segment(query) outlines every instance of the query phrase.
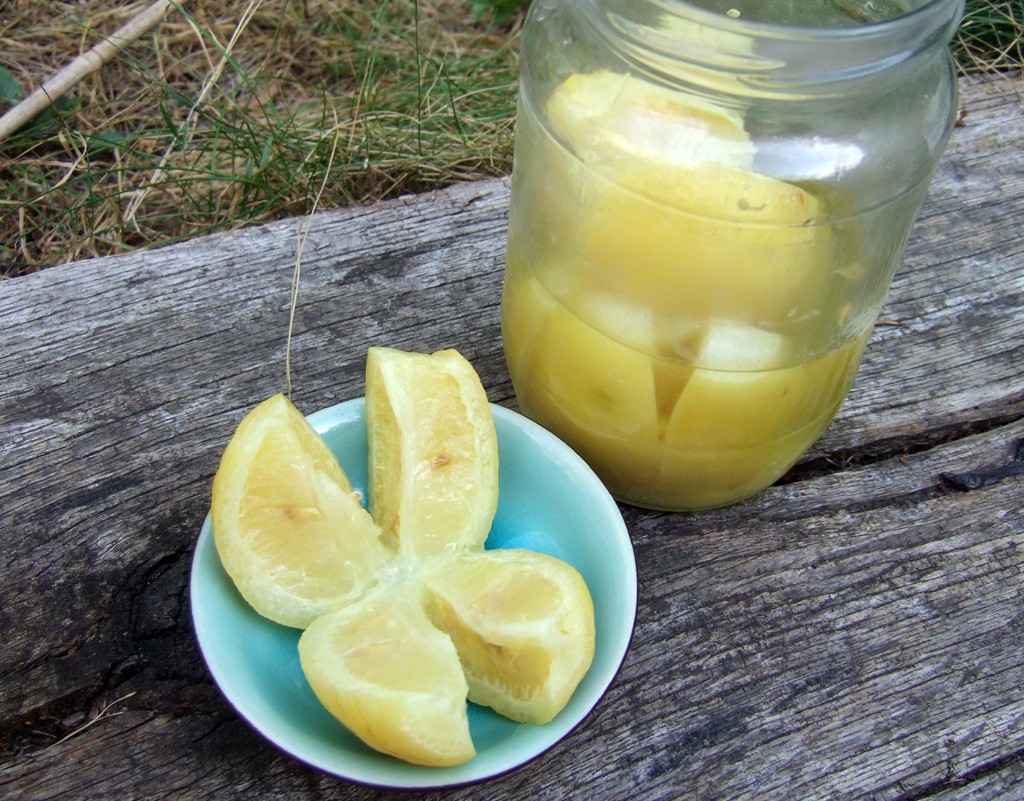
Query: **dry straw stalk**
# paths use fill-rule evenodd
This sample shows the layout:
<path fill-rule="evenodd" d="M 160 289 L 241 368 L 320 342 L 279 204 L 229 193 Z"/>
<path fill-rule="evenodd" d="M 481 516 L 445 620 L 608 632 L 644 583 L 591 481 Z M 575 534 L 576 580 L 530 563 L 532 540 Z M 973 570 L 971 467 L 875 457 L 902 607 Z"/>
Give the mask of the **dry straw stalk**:
<path fill-rule="evenodd" d="M 121 28 L 48 78 L 27 97 L 0 117 L 0 142 L 7 138 L 91 73 L 96 72 L 120 50 L 137 39 L 159 22 L 173 6 L 171 0 L 157 0 L 133 17 Z"/>

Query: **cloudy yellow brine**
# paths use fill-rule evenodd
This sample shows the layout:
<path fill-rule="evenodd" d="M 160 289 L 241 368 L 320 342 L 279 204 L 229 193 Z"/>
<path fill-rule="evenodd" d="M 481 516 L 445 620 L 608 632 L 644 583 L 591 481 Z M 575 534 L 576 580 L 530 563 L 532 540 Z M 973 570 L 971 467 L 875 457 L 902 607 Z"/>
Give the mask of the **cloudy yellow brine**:
<path fill-rule="evenodd" d="M 843 275 L 857 268 L 857 237 L 833 222 L 835 200 L 818 191 L 756 172 L 756 151 L 739 112 L 724 111 L 633 78 L 603 71 L 570 77 L 552 93 L 544 110 L 546 128 L 525 103 L 518 119 L 516 172 L 503 308 L 503 332 L 510 371 L 522 409 L 568 441 L 594 467 L 619 499 L 657 508 L 701 509 L 737 501 L 774 482 L 818 438 L 841 404 L 852 384 L 867 333 L 848 333 Z"/>

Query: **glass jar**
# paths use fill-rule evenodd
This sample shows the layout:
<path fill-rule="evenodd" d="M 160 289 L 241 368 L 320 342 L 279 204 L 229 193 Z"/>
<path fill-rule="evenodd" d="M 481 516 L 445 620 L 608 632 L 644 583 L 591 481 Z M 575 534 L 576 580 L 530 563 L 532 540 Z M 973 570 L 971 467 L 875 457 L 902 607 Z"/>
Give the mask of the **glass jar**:
<path fill-rule="evenodd" d="M 507 361 L 521 410 L 566 440 L 595 469 L 618 500 L 665 510 L 697 510 L 737 502 L 776 482 L 817 439 L 842 405 L 955 118 L 957 81 L 948 46 L 963 10 L 963 0 L 896 1 L 824 0 L 534 0 L 523 33 L 502 328 Z"/>

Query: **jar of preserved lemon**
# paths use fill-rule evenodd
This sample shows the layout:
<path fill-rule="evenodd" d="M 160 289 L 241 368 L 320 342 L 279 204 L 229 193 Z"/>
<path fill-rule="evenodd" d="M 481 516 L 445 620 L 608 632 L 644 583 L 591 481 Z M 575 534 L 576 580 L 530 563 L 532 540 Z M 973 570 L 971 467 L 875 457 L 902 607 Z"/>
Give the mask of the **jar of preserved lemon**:
<path fill-rule="evenodd" d="M 534 0 L 524 30 L 502 326 L 507 361 L 521 409 L 575 447 L 621 501 L 662 510 L 697 510 L 736 502 L 772 484 L 817 440 L 843 402 L 955 117 L 956 80 L 948 45 L 964 8 L 959 0 Z"/>

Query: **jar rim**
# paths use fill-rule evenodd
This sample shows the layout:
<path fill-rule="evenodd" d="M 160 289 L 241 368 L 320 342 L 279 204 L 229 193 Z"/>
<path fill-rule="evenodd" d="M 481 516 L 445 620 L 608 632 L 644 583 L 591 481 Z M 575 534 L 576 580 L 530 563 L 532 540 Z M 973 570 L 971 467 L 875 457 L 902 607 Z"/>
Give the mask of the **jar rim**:
<path fill-rule="evenodd" d="M 705 86 L 710 91 L 780 94 L 796 97 L 847 92 L 855 81 L 885 73 L 899 81 L 894 69 L 948 44 L 962 14 L 965 0 L 928 0 L 906 13 L 882 21 L 841 26 L 795 26 L 734 17 L 687 0 L 582 0 L 590 23 L 632 67 L 670 83 L 680 79 Z"/>
<path fill-rule="evenodd" d="M 697 22 L 706 23 L 723 30 L 766 38 L 801 38 L 809 36 L 819 40 L 825 39 L 843 41 L 876 38 L 881 35 L 888 36 L 907 28 L 919 29 L 920 21 L 931 19 L 936 27 L 942 27 L 952 20 L 958 21 L 962 17 L 965 0 L 928 0 L 902 14 L 881 20 L 861 22 L 846 26 L 832 26 L 796 25 L 785 23 L 775 23 L 723 14 L 704 8 L 690 0 L 655 0 L 654 4 L 663 6 L 668 10 L 686 9 L 687 14 L 692 14 Z M 948 8 L 948 14 L 938 13 Z"/>

